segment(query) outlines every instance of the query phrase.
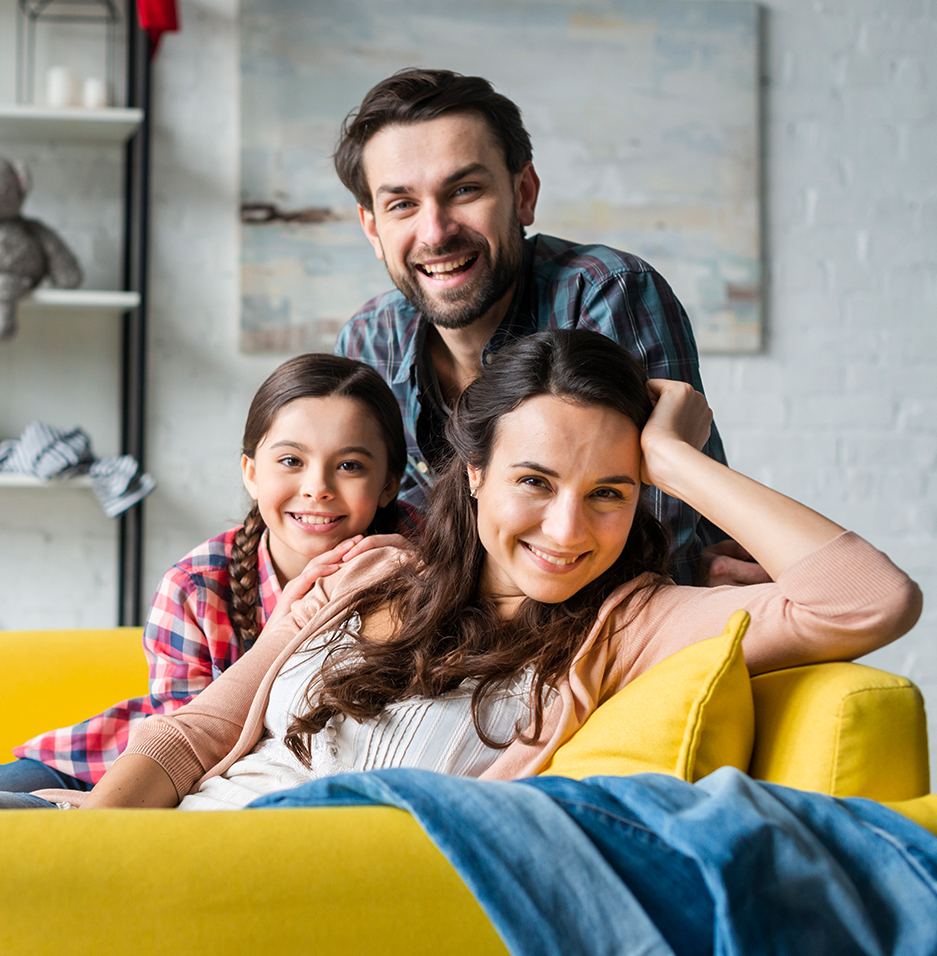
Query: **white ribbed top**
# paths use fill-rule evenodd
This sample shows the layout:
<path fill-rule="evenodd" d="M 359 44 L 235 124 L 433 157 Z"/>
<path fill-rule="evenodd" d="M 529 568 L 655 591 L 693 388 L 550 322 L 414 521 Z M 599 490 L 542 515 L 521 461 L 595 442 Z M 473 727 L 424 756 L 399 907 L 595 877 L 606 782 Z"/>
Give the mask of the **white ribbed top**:
<path fill-rule="evenodd" d="M 438 698 L 414 698 L 390 704 L 376 717 L 362 723 L 339 715 L 311 740 L 312 766 L 306 769 L 285 746 L 284 738 L 293 715 L 303 706 L 303 696 L 308 683 L 320 672 L 328 646 L 336 632 L 330 632 L 295 653 L 273 681 L 265 715 L 263 736 L 253 751 L 234 763 L 223 775 L 207 779 L 196 793 L 186 796 L 178 807 L 183 810 L 241 809 L 260 795 L 298 786 L 306 781 L 345 772 L 394 767 L 416 768 L 463 776 L 479 776 L 502 752 L 485 746 L 476 732 L 471 713 L 471 696 L 474 685 L 471 681 Z M 529 667 L 481 705 L 480 718 L 486 733 L 497 742 L 510 740 L 532 720 L 530 693 L 533 671 Z M 350 645 L 361 624 L 356 615 L 338 640 L 339 649 Z"/>

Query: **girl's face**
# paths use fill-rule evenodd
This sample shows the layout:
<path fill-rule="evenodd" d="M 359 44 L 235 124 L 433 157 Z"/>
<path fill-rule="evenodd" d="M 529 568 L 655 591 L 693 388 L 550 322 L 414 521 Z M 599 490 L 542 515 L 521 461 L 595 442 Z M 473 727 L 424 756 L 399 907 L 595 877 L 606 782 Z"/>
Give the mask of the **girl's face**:
<path fill-rule="evenodd" d="M 362 403 L 342 396 L 298 398 L 281 408 L 257 448 L 254 457 L 242 456 L 243 480 L 269 530 L 269 550 L 282 586 L 297 575 L 308 561 L 354 535 L 366 532 L 379 506 L 386 506 L 396 495 L 400 480 L 388 474 L 388 453 L 378 423 Z"/>
<path fill-rule="evenodd" d="M 526 401 L 499 421 L 491 460 L 484 473 L 468 465 L 470 486 L 477 489 L 478 532 L 486 553 L 481 580 L 481 593 L 498 601 L 504 617 L 513 616 L 525 596 L 547 604 L 566 600 L 609 568 L 621 554 L 632 525 L 639 498 L 641 460 L 639 430 L 632 420 L 610 408 L 581 406 L 554 396 L 539 396 Z"/>

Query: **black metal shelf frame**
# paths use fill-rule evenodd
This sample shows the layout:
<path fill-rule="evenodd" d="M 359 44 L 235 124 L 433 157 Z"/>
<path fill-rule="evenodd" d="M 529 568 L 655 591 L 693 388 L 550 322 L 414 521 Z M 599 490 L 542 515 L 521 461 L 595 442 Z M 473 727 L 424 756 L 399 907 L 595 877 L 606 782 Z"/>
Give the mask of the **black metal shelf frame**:
<path fill-rule="evenodd" d="M 122 324 L 121 409 L 121 453 L 132 455 L 145 469 L 145 435 L 147 367 L 147 269 L 149 214 L 151 42 L 149 35 L 139 27 L 134 1 L 127 4 L 127 105 L 143 109 L 143 121 L 125 146 L 123 280 L 125 290 L 139 292 L 140 306 L 124 314 Z M 119 517 L 118 564 L 118 623 L 123 626 L 142 625 L 144 607 L 142 599 L 143 543 L 143 505 L 142 501 Z"/>

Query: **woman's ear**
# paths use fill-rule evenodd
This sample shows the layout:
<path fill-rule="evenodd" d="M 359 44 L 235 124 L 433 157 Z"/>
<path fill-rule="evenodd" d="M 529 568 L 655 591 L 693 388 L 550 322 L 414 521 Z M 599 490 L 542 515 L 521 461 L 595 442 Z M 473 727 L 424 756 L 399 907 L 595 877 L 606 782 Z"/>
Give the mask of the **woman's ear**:
<path fill-rule="evenodd" d="M 483 470 L 469 463 L 467 466 L 467 471 L 469 487 L 473 497 L 475 493 L 482 483 L 483 477 Z"/>
<path fill-rule="evenodd" d="M 242 480 L 245 488 L 255 502 L 258 498 L 256 479 L 255 464 L 253 459 L 244 454 L 241 455 Z"/>
<path fill-rule="evenodd" d="M 390 475 L 386 484 L 379 495 L 378 502 L 379 507 L 385 507 L 393 501 L 399 491 L 400 485 L 400 477 L 396 476 Z"/>

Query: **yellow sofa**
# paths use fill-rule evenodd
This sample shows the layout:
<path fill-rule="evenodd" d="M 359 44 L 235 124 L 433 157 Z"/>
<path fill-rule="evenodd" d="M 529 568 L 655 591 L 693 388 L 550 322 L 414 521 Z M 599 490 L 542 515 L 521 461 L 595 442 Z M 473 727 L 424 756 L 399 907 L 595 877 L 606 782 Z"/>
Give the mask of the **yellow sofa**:
<path fill-rule="evenodd" d="M 346 807 L 182 814 L 171 811 L 99 811 L 91 814 L 8 811 L 0 815 L 0 953 L 9 956 L 69 953 L 106 955 L 150 949 L 207 954 L 433 954 L 504 954 L 506 949 L 458 876 L 406 812 L 386 807 Z M 747 620 L 740 611 L 722 636 L 701 642 L 652 669 L 601 706 L 582 730 L 558 752 L 550 771 L 573 775 L 655 769 L 695 779 L 722 763 L 743 761 L 757 778 L 841 796 L 859 795 L 900 804 L 927 826 L 937 817 L 927 794 L 929 775 L 924 710 L 920 693 L 908 680 L 857 664 L 829 664 L 796 668 L 748 679 L 738 648 Z M 36 732 L 75 722 L 120 699 L 147 691 L 138 629 L 0 632 L 0 762 L 8 758 L 10 748 Z M 668 743 L 654 739 L 660 727 L 667 727 Z M 634 747 L 629 756 L 613 752 Z"/>

